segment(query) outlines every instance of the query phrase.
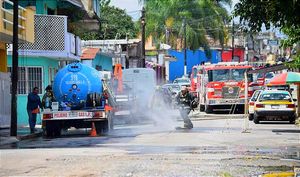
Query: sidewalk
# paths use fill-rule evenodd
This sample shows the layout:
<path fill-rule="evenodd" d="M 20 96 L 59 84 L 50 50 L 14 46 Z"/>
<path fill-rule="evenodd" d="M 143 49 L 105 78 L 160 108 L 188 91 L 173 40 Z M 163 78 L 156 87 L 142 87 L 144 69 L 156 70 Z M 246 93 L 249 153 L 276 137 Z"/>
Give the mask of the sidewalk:
<path fill-rule="evenodd" d="M 8 128 L 1 128 L 0 131 L 0 146 L 9 144 L 16 143 L 19 141 L 27 139 L 29 139 L 37 137 L 42 136 L 42 132 L 41 125 L 37 125 L 36 128 L 36 132 L 32 134 L 30 132 L 29 127 L 24 126 L 20 127 L 18 127 L 17 131 L 17 135 L 16 137 L 12 136 L 10 136 L 10 129 Z"/>

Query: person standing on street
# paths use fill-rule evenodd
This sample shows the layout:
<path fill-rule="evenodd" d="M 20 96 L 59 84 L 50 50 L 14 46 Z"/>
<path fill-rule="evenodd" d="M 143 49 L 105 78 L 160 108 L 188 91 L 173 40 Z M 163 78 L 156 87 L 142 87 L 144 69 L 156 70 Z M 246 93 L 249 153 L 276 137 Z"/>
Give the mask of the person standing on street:
<path fill-rule="evenodd" d="M 176 100 L 179 106 L 179 108 L 180 114 L 183 119 L 184 123 L 184 128 L 191 129 L 193 128 L 193 125 L 189 117 L 188 116 L 192 108 L 191 104 L 193 100 L 191 94 L 189 92 L 188 88 L 182 88 L 181 92 L 177 95 Z"/>
<path fill-rule="evenodd" d="M 38 87 L 34 87 L 32 92 L 28 94 L 27 107 L 27 111 L 29 119 L 30 132 L 33 133 L 35 132 L 35 128 L 36 122 L 37 113 L 39 113 L 39 108 L 42 108 L 42 106 L 40 98 L 38 94 L 39 90 Z"/>

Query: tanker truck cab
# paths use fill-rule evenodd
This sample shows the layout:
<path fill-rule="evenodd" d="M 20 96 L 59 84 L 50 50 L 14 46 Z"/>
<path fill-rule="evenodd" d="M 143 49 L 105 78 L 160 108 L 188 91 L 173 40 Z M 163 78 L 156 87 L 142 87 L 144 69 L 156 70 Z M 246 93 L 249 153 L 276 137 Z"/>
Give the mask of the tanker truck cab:
<path fill-rule="evenodd" d="M 108 106 L 107 101 L 108 100 L 107 95 L 102 92 L 102 85 L 101 76 L 98 71 L 93 68 L 87 66 L 80 63 L 72 63 L 61 69 L 55 76 L 53 87 L 54 95 L 58 102 L 53 103 L 52 110 L 47 109 L 43 112 L 42 119 L 42 124 L 45 135 L 50 136 L 59 136 L 62 129 L 66 130 L 71 127 L 80 128 L 91 128 L 94 124 L 98 133 L 106 132 L 112 128 L 112 121 L 110 116 L 110 112 L 105 109 Z"/>

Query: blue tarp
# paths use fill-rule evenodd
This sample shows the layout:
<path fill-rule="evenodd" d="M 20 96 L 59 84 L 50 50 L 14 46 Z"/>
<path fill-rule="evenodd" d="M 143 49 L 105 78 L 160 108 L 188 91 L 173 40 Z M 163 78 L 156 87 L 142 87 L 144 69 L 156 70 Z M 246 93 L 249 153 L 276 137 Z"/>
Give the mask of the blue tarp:
<path fill-rule="evenodd" d="M 216 50 L 212 50 L 211 53 L 211 58 L 208 59 L 204 51 L 200 50 L 193 51 L 191 50 L 187 50 L 187 73 L 189 74 L 191 71 L 193 66 L 200 64 L 202 62 L 206 62 L 217 63 L 222 60 L 221 59 L 219 52 Z M 184 51 L 169 50 L 168 52 L 169 54 L 177 59 L 177 61 L 174 61 L 170 62 L 169 67 L 169 80 L 172 81 L 177 78 L 180 77 L 184 74 Z"/>

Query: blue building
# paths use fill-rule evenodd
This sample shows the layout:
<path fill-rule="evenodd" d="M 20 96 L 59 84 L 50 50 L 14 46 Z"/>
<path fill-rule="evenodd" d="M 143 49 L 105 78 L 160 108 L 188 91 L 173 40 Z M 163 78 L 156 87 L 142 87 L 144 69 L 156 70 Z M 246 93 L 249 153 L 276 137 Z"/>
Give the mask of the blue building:
<path fill-rule="evenodd" d="M 219 51 L 217 50 L 211 50 L 211 56 L 209 59 L 206 55 L 204 51 L 200 50 L 193 51 L 191 50 L 187 50 L 187 73 L 190 74 L 193 66 L 201 64 L 202 62 L 206 62 L 217 63 L 220 61 L 221 61 L 221 56 Z M 168 72 L 169 77 L 169 81 L 173 81 L 175 79 L 184 75 L 184 51 L 169 50 L 168 52 L 170 56 L 172 56 L 178 60 L 174 61 L 170 61 L 169 64 L 169 74 Z"/>
<path fill-rule="evenodd" d="M 26 7 L 28 6 L 35 7 L 36 11 L 34 18 L 34 43 L 23 43 L 19 45 L 19 76 L 18 89 L 17 106 L 18 126 L 28 125 L 28 118 L 26 109 L 27 101 L 27 96 L 35 86 L 39 87 L 39 94 L 41 97 L 44 93 L 44 89 L 53 82 L 56 72 L 68 62 L 75 61 L 80 61 L 81 51 L 81 39 L 70 32 L 68 21 L 68 13 L 64 14 L 68 9 L 72 9 L 74 11 L 90 11 L 94 12 L 98 9 L 99 5 L 97 0 L 90 1 L 70 0 L 66 1 L 58 0 L 24 0 L 19 2 L 21 6 Z M 11 49 L 9 51 L 8 49 L 7 66 L 9 72 L 11 70 L 12 62 Z M 38 116 L 38 123 L 40 123 L 40 119 Z M 91 9 L 86 9 L 85 7 L 93 8 Z M 99 15 L 98 12 L 95 14 Z"/>

